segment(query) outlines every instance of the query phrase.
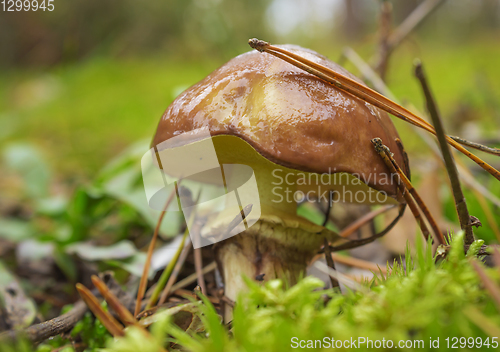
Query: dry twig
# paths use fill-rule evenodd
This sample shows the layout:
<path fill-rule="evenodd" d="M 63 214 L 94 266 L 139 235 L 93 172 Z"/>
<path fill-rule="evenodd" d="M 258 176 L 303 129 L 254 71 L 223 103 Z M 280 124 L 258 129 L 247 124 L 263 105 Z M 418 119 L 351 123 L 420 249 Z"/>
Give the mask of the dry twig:
<path fill-rule="evenodd" d="M 185 231 L 183 235 L 182 240 L 174 256 L 170 261 L 160 277 L 145 309 L 151 309 L 157 302 L 160 294 L 166 285 L 169 278 L 184 248 L 187 238 L 189 235 L 189 230 L 193 225 L 195 221 L 196 215 L 196 207 L 193 207 L 187 223 Z M 196 200 L 194 204 L 198 204 L 201 193 L 200 191 L 197 196 Z"/>
<path fill-rule="evenodd" d="M 480 278 L 485 288 L 490 294 L 496 304 L 498 309 L 500 310 L 500 289 L 488 276 L 485 271 L 481 266 L 476 260 L 472 260 L 471 263 L 475 271 L 476 271 Z"/>
<path fill-rule="evenodd" d="M 420 62 L 416 62 L 415 67 L 415 74 L 421 84 L 425 97 L 429 113 L 432 119 L 445 164 L 450 180 L 461 227 L 465 232 L 465 244 L 471 245 L 474 240 L 474 236 L 467 206 L 461 187 L 455 162 L 452 153 L 448 146 L 444 129 L 435 101 L 428 85 L 422 65 Z"/>
<path fill-rule="evenodd" d="M 324 238 L 324 253 L 326 262 L 328 266 L 334 270 L 335 270 L 334 259 L 333 261 L 332 255 L 330 249 L 330 245 L 327 240 L 328 239 Z M 335 288 L 340 288 L 340 285 L 337 279 L 332 276 L 329 276 L 332 287 L 332 288 L 337 289 Z"/>
<path fill-rule="evenodd" d="M 379 154 L 389 169 L 392 175 L 396 176 L 396 183 L 405 200 L 408 205 L 418 224 L 426 241 L 428 241 L 430 233 L 425 223 L 422 218 L 419 210 L 415 201 L 412 197 L 405 185 L 402 181 L 402 176 L 398 172 L 396 167 L 394 166 L 389 157 L 390 153 L 391 153 L 386 146 L 382 144 L 380 138 L 374 138 L 372 141 L 378 154 Z"/>
<path fill-rule="evenodd" d="M 396 205 L 385 205 L 366 214 L 353 222 L 344 228 L 339 234 L 340 237 L 344 238 L 348 237 L 355 232 L 361 227 L 366 224 L 377 216 L 388 211 L 388 210 L 393 209 Z"/>
<path fill-rule="evenodd" d="M 191 241 L 187 240 L 183 250 L 172 272 L 164 289 L 163 290 L 158 303 L 160 305 L 165 303 L 172 287 L 174 285 L 188 255 L 192 247 Z"/>
<path fill-rule="evenodd" d="M 406 190 L 408 190 L 429 223 L 434 232 L 434 236 L 437 241 L 439 245 L 446 244 L 444 237 L 439 228 L 435 220 L 427 207 L 418 193 L 392 156 L 392 154 L 387 146 L 383 145 L 380 138 L 376 138 L 371 141 L 374 145 L 376 150 L 382 158 L 392 173 L 398 174 L 400 181 L 403 181 Z M 426 227 L 423 228 L 428 231 Z"/>
<path fill-rule="evenodd" d="M 178 192 L 178 187 L 182 181 L 178 181 L 175 186 L 175 189 L 171 192 L 163 210 L 161 213 L 154 231 L 153 238 L 152 238 L 148 249 L 147 258 L 144 266 L 142 275 L 138 291 L 134 316 L 136 316 L 140 313 L 142 302 L 146 289 L 151 260 L 156 242 L 159 232 L 160 226 L 168 208 L 175 196 Z"/>

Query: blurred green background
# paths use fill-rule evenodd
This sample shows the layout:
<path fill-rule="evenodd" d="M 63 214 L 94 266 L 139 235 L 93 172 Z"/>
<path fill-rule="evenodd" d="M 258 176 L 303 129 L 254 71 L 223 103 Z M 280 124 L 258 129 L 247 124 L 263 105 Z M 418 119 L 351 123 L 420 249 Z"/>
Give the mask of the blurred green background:
<path fill-rule="evenodd" d="M 141 0 L 54 0 L 55 11 L 0 12 L 0 150 L 1 154 L 0 193 L 0 211 L 26 199 L 25 187 L 12 160 L 21 147 L 29 146 L 34 159 L 44 160 L 45 166 L 35 172 L 34 179 L 46 178 L 50 195 L 68 194 L 80 185 L 90 183 L 104 166 L 136 141 L 151 138 L 162 113 L 178 94 L 233 57 L 248 50 L 247 39 L 255 37 L 275 43 L 292 43 L 311 48 L 338 62 L 345 47 L 352 47 L 368 62 L 377 53 L 380 4 L 377 0 L 179 0 L 175 1 Z M 394 51 L 389 63 L 386 83 L 398 99 L 424 112 L 421 90 L 412 73 L 412 61 L 418 57 L 423 61 L 450 134 L 457 134 L 475 141 L 500 147 L 500 0 L 448 0 L 441 5 Z M 399 121 L 394 121 L 409 152 L 417 185 L 424 181 L 429 164 L 437 162 L 414 130 Z M 393 1 L 392 26 L 397 27 L 422 1 Z M 437 176 L 445 219 L 457 222 L 444 175 L 439 171 Z M 498 197 L 500 188 L 493 178 L 465 160 L 478 181 Z M 467 192 L 474 215 L 484 215 L 472 194 Z M 495 240 L 491 227 L 479 230 L 480 236 Z M 487 204 L 498 226 L 499 207 Z M 359 72 L 351 63 L 344 61 L 346 68 L 359 76 Z M 485 156 L 496 167 L 500 166 L 499 158 Z"/>

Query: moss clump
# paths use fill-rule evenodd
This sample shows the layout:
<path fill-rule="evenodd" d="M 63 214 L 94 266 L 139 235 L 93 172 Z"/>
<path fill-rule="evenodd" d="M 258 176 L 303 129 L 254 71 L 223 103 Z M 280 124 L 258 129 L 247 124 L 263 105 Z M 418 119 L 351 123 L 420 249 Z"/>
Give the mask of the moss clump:
<path fill-rule="evenodd" d="M 420 243 L 412 260 L 408 252 L 404 263 L 394 263 L 387 277 L 377 276 L 364 289 L 342 295 L 328 290 L 321 290 L 323 282 L 309 276 L 287 290 L 280 280 L 270 281 L 263 287 L 247 279 L 250 291 L 240 296 L 235 309 L 231 332 L 222 326 L 213 306 L 206 300 L 200 315 L 207 331 L 195 334 L 182 331 L 167 322 L 157 326 L 154 334 L 156 343 L 143 352 L 157 351 L 158 343 L 168 337 L 185 349 L 198 352 L 205 351 L 287 351 L 294 347 L 307 347 L 311 350 L 329 349 L 339 341 L 356 341 L 356 347 L 361 350 L 372 350 L 369 340 L 376 344 L 383 339 L 387 347 L 391 340 L 395 347 L 401 340 L 419 350 L 435 350 L 438 337 L 440 348 L 447 348 L 446 338 L 466 338 L 465 347 L 478 347 L 480 337 L 484 345 L 487 338 L 491 349 L 495 346 L 491 335 L 500 334 L 500 315 L 491 298 L 481 285 L 480 280 L 469 261 L 478 259 L 463 255 L 463 235 L 456 235 L 447 258 L 436 264 L 429 247 L 424 248 Z M 128 352 L 136 339 L 142 336 L 132 331 L 125 338 L 112 342 L 106 352 Z M 498 283 L 498 270 L 486 269 L 493 280 Z M 329 301 L 325 303 L 325 296 L 330 297 Z"/>

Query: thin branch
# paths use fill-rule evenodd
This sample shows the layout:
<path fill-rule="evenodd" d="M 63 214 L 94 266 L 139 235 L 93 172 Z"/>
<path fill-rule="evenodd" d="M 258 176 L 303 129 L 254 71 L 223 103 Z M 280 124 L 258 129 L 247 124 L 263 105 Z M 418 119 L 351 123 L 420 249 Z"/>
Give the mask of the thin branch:
<path fill-rule="evenodd" d="M 492 248 L 492 253 L 493 261 L 498 272 L 500 275 L 500 251 L 495 247 Z"/>
<path fill-rule="evenodd" d="M 392 4 L 388 1 L 383 1 L 381 5 L 381 9 L 379 17 L 379 30 L 380 34 L 379 43 L 378 61 L 375 67 L 376 70 L 379 74 L 382 79 L 385 80 L 388 65 L 390 54 L 392 49 L 389 42 L 389 38 L 391 33 L 392 11 Z"/>
<path fill-rule="evenodd" d="M 191 248 L 192 248 L 191 241 L 187 240 L 183 250 L 176 264 L 160 297 L 158 304 L 160 305 L 165 303 L 167 299 L 173 285 L 174 285 L 187 257 L 190 252 Z"/>
<path fill-rule="evenodd" d="M 332 246 L 331 249 L 333 251 L 337 251 L 349 249 L 361 246 L 372 242 L 388 233 L 395 225 L 403 215 L 407 204 L 399 204 L 399 209 L 398 214 L 394 220 L 382 231 L 372 236 L 365 238 L 357 240 L 350 240 L 345 243 L 338 245 Z"/>
<path fill-rule="evenodd" d="M 376 138 L 371 141 L 374 145 L 376 150 L 381 156 L 384 161 L 391 171 L 397 173 L 407 189 L 413 197 L 422 212 L 431 226 L 433 230 L 434 236 L 440 246 L 446 244 L 444 237 L 432 215 L 420 196 L 409 180 L 399 166 L 393 157 L 388 147 L 382 144 L 381 138 Z"/>
<path fill-rule="evenodd" d="M 340 237 L 346 238 L 356 231 L 361 227 L 366 224 L 377 216 L 395 207 L 395 205 L 385 205 L 364 215 L 350 224 L 342 230 L 339 234 Z"/>
<path fill-rule="evenodd" d="M 183 288 L 197 281 L 197 274 L 193 273 L 182 280 L 176 283 L 176 284 L 172 286 L 171 291 L 174 292 L 179 289 Z M 216 269 L 217 265 L 215 261 L 206 266 L 202 269 L 202 273 L 205 275 L 210 272 Z"/>
<path fill-rule="evenodd" d="M 324 251 L 325 259 L 327 264 L 331 269 L 335 270 L 335 266 L 331 251 L 330 250 L 330 245 L 325 236 L 324 241 Z M 340 285 L 338 280 L 332 276 L 328 276 L 330 277 L 330 281 L 333 289 L 340 289 Z"/>
<path fill-rule="evenodd" d="M 332 196 L 333 192 L 330 191 L 329 193 L 329 197 L 327 205 L 327 208 L 325 212 L 325 215 L 322 225 L 325 228 L 328 223 L 330 216 L 331 211 L 333 204 L 332 205 L 333 201 Z"/>
<path fill-rule="evenodd" d="M 395 30 L 391 32 L 391 22 L 392 6 L 387 0 L 382 3 L 380 18 L 380 32 L 379 49 L 376 62 L 374 66 L 381 78 L 385 80 L 385 76 L 388 63 L 391 54 L 411 32 L 427 18 L 444 0 L 426 0 L 419 5 Z M 373 58 L 370 62 L 375 62 Z"/>
<path fill-rule="evenodd" d="M 198 248 L 194 249 L 194 255 L 195 271 L 197 275 L 197 281 L 203 295 L 207 295 L 207 293 L 203 272 L 202 270 L 203 268 L 202 252 L 201 248 Z"/>
<path fill-rule="evenodd" d="M 455 162 L 447 143 L 444 129 L 440 115 L 432 94 L 428 85 L 422 65 L 420 62 L 416 62 L 415 67 L 415 74 L 421 84 L 426 100 L 428 110 L 433 122 L 438 140 L 450 180 L 461 227 L 465 232 L 465 244 L 472 244 L 474 241 L 474 236 L 471 225 L 469 212 L 467 206 L 461 187 Z"/>
<path fill-rule="evenodd" d="M 0 333 L 0 342 L 8 340 L 16 340 L 20 338 L 25 338 L 34 343 L 41 342 L 53 336 L 55 336 L 65 332 L 73 328 L 82 318 L 89 309 L 83 300 L 76 302 L 71 310 L 60 316 L 50 320 L 34 325 L 22 330 L 11 330 Z"/>
<path fill-rule="evenodd" d="M 480 193 L 473 189 L 475 195 L 481 207 L 485 214 L 488 224 L 495 235 L 498 242 L 500 242 L 500 230 L 497 224 L 494 216 L 489 206 L 486 201 L 485 197 Z"/>
<path fill-rule="evenodd" d="M 211 229 L 210 233 L 204 234 L 205 237 L 210 239 L 215 243 L 219 242 L 225 239 L 230 233 L 230 232 L 246 219 L 247 216 L 249 215 L 253 208 L 253 204 L 247 204 L 228 224 L 224 224 Z"/>
<path fill-rule="evenodd" d="M 331 253 L 331 256 L 335 262 L 352 267 L 371 271 L 377 273 L 380 271 L 384 274 L 387 274 L 387 270 L 385 266 L 381 267 L 377 264 L 357 258 L 349 256 L 337 254 L 335 253 Z M 323 256 L 320 254 L 315 255 L 308 265 L 309 267 L 316 261 L 318 260 Z"/>
<path fill-rule="evenodd" d="M 371 142 L 373 143 L 377 152 L 381 157 L 384 162 L 389 169 L 392 175 L 396 176 L 396 184 L 404 198 L 416 220 L 426 241 L 428 241 L 430 233 L 426 225 L 421 216 L 420 212 L 416 203 L 408 191 L 409 191 L 402 180 L 403 176 L 398 173 L 397 169 L 394 165 L 389 157 L 390 153 L 391 153 L 386 146 L 384 146 L 379 138 L 374 138 Z"/>
<path fill-rule="evenodd" d="M 343 255 L 336 254 L 332 254 L 332 257 L 339 263 L 353 267 L 372 271 L 373 272 L 377 272 L 381 271 L 383 274 L 387 274 L 387 270 L 385 266 L 382 267 L 374 263 L 363 260 L 356 258 Z"/>
<path fill-rule="evenodd" d="M 152 337 L 149 332 L 144 328 L 138 324 L 138 322 L 128 309 L 123 305 L 109 288 L 105 284 L 101 279 L 94 275 L 91 277 L 92 281 L 95 286 L 99 291 L 106 301 L 111 309 L 115 312 L 123 323 L 128 326 L 134 326 L 138 328 L 144 336 L 144 337 L 150 339 Z M 159 348 L 161 352 L 167 352 L 167 350 L 163 348 Z"/>
<path fill-rule="evenodd" d="M 396 97 L 388 90 L 384 82 L 380 76 L 359 56 L 359 54 L 350 47 L 345 47 L 343 50 L 343 55 L 360 71 L 361 75 L 371 82 L 373 86 L 376 90 L 382 94 L 386 95 L 390 99 L 396 101 Z"/>
<path fill-rule="evenodd" d="M 458 142 L 462 144 L 470 147 L 484 152 L 487 153 L 495 155 L 500 156 L 500 149 L 487 146 L 480 144 L 475 142 L 469 141 L 463 138 L 455 136 L 449 136 L 453 139 Z"/>
<path fill-rule="evenodd" d="M 430 14 L 444 1 L 442 0 L 426 0 L 419 5 L 399 26 L 396 30 L 394 30 L 389 39 L 389 44 L 390 50 L 393 50 Z"/>
<path fill-rule="evenodd" d="M 168 208 L 178 191 L 178 187 L 182 181 L 176 182 L 175 188 L 170 194 L 167 200 L 164 208 L 160 215 L 156 226 L 154 232 L 153 237 L 151 240 L 148 250 L 146 262 L 145 262 L 141 279 L 137 295 L 137 297 L 134 316 L 136 316 L 140 313 L 142 302 L 146 289 L 151 261 L 156 242 L 159 232 L 160 226 Z"/>
<path fill-rule="evenodd" d="M 183 297 L 188 297 L 192 298 L 196 300 L 200 300 L 200 298 L 196 292 L 200 292 L 198 287 L 197 286 L 194 290 L 178 289 L 174 291 L 173 290 L 173 294 Z M 218 298 L 211 296 L 206 296 L 206 297 L 211 303 L 215 304 L 219 304 L 220 300 Z"/>
<path fill-rule="evenodd" d="M 329 267 L 324 263 L 320 261 L 315 261 L 311 266 L 330 276 L 334 278 L 345 286 L 355 290 L 358 290 L 362 292 L 367 292 L 368 288 L 351 279 L 337 270 L 333 269 Z"/>
<path fill-rule="evenodd" d="M 36 324 L 21 330 L 11 330 L 0 333 L 0 341 L 7 340 L 16 340 L 20 338 L 28 339 L 30 342 L 35 343 L 41 342 L 49 338 L 71 330 L 83 317 L 88 310 L 87 306 L 83 300 L 79 300 L 74 305 L 72 309 L 66 313 L 60 316 L 47 321 Z M 122 303 L 126 305 L 132 302 L 128 298 L 124 296 L 120 286 L 112 277 L 107 277 L 105 281 L 115 295 L 120 297 Z M 96 289 L 93 294 L 99 294 Z"/>
<path fill-rule="evenodd" d="M 490 294 L 496 304 L 498 309 L 500 310 L 500 288 L 497 286 L 495 284 L 488 276 L 485 271 L 477 261 L 473 260 L 472 259 L 471 263 L 474 269 L 480 278 L 485 288 Z"/>
<path fill-rule="evenodd" d="M 196 207 L 193 207 L 187 223 L 186 228 L 181 241 L 177 250 L 173 257 L 170 261 L 160 277 L 145 309 L 151 309 L 156 303 L 162 291 L 166 285 L 169 278 L 184 248 L 186 240 L 189 235 L 189 230 L 193 225 L 195 221 L 196 215 Z M 201 194 L 201 190 L 197 196 L 196 200 L 194 204 L 198 204 L 198 202 Z"/>

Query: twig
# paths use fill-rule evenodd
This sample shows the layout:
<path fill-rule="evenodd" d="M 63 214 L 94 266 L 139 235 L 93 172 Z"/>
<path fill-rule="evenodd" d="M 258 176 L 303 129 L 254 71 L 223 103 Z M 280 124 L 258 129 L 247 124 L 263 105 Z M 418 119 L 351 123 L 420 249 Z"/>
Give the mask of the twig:
<path fill-rule="evenodd" d="M 500 252 L 497 247 L 496 249 L 494 246 L 493 251 L 493 260 L 497 269 L 500 275 Z"/>
<path fill-rule="evenodd" d="M 16 340 L 20 338 L 25 338 L 34 343 L 38 343 L 47 339 L 65 332 L 73 328 L 82 318 L 89 308 L 82 299 L 81 301 L 76 302 L 71 310 L 60 316 L 50 320 L 34 325 L 22 330 L 11 330 L 0 333 L 0 341 L 11 340 Z"/>
<path fill-rule="evenodd" d="M 375 272 L 379 272 L 380 270 L 383 274 L 387 274 L 387 270 L 385 266 L 383 267 L 380 266 L 374 263 L 359 259 L 358 258 L 350 257 L 343 255 L 336 254 L 332 254 L 332 256 L 336 262 L 353 267 L 356 267 L 362 269 L 369 270 Z"/>
<path fill-rule="evenodd" d="M 435 135 L 436 131 L 427 121 L 370 88 L 329 68 L 300 56 L 287 50 L 257 39 L 250 39 L 249 44 L 253 49 L 271 54 L 307 72 L 316 76 L 343 91 L 367 102 L 409 123 L 426 130 Z M 500 172 L 480 158 L 470 152 L 457 142 L 446 135 L 447 142 L 472 160 L 486 171 L 499 180 L 500 180 Z"/>
<path fill-rule="evenodd" d="M 229 224 L 225 230 L 222 234 L 222 238 L 224 238 L 235 228 L 242 222 L 246 219 L 246 218 L 251 212 L 253 208 L 253 204 L 249 204 L 243 208 L 240 212 Z"/>
<path fill-rule="evenodd" d="M 396 184 L 404 198 L 416 220 L 419 226 L 426 241 L 428 241 L 430 233 L 425 223 L 422 218 L 419 210 L 415 201 L 412 197 L 405 185 L 402 181 L 403 176 L 398 173 L 397 169 L 394 165 L 389 157 L 390 153 L 391 153 L 386 146 L 384 146 L 379 138 L 375 138 L 371 140 L 374 145 L 377 152 L 381 157 L 384 162 L 389 169 L 392 175 L 396 176 Z"/>
<path fill-rule="evenodd" d="M 197 294 L 197 288 L 195 288 L 194 292 L 190 290 L 182 289 L 178 289 L 174 291 L 173 290 L 173 294 L 180 296 L 186 297 L 190 297 L 196 299 L 196 300 L 200 300 L 200 298 Z M 216 298 L 211 296 L 206 296 L 210 302 L 214 304 L 218 304 L 220 303 L 219 299 Z"/>
<path fill-rule="evenodd" d="M 474 241 L 474 236 L 471 225 L 469 212 L 467 206 L 461 187 L 456 166 L 453 157 L 446 141 L 446 137 L 443 125 L 439 113 L 438 109 L 431 92 L 426 79 L 422 65 L 419 61 L 415 63 L 415 74 L 421 84 L 425 97 L 427 105 L 427 108 L 432 119 L 445 164 L 450 180 L 457 210 L 461 227 L 465 232 L 465 244 L 472 244 Z"/>
<path fill-rule="evenodd" d="M 473 191 L 481 207 L 485 214 L 488 223 L 491 229 L 495 235 L 498 242 L 499 241 L 500 243 L 500 230 L 497 224 L 494 216 L 491 210 L 486 201 L 485 197 L 481 193 L 474 189 L 473 190 Z"/>
<path fill-rule="evenodd" d="M 356 258 L 349 256 L 342 255 L 331 253 L 333 260 L 338 263 L 352 267 L 363 269 L 378 273 L 380 270 L 383 274 L 387 274 L 387 270 L 385 266 L 381 267 L 375 263 Z M 311 266 L 315 261 L 319 260 L 322 256 L 318 254 L 311 260 L 309 266 Z"/>
<path fill-rule="evenodd" d="M 324 241 L 324 253 L 326 262 L 328 266 L 334 270 L 335 270 L 335 266 L 330 249 L 330 245 L 328 241 L 325 236 Z M 332 287 L 332 289 L 340 289 L 340 285 L 337 279 L 332 276 L 329 276 Z"/>
<path fill-rule="evenodd" d="M 161 224 L 163 219 L 170 204 L 174 198 L 178 191 L 178 187 L 182 181 L 178 181 L 175 186 L 175 189 L 171 192 L 163 210 L 160 215 L 154 231 L 153 237 L 151 240 L 148 250 L 146 262 L 145 262 L 141 279 L 137 295 L 137 297 L 134 316 L 136 316 L 140 313 L 142 302 L 146 289 L 151 260 Z"/>
<path fill-rule="evenodd" d="M 177 262 L 182 251 L 183 251 L 186 240 L 189 234 L 189 229 L 192 227 L 196 217 L 196 207 L 193 207 L 187 223 L 186 228 L 181 241 L 177 250 L 173 257 L 170 261 L 160 277 L 145 309 L 150 309 L 155 305 L 159 298 L 160 294 L 166 285 L 169 278 Z M 201 194 L 201 190 L 197 196 L 196 200 L 194 204 L 198 204 L 198 202 Z"/>
<path fill-rule="evenodd" d="M 205 295 L 207 294 L 205 282 L 204 277 L 202 270 L 203 269 L 202 252 L 201 248 L 198 248 L 194 249 L 194 255 L 195 271 L 197 275 L 197 280 L 201 290 L 202 294 Z"/>
<path fill-rule="evenodd" d="M 347 242 L 339 245 L 331 246 L 331 251 L 337 251 L 349 249 L 361 246 L 370 243 L 383 236 L 392 229 L 399 220 L 403 215 L 407 204 L 399 204 L 399 209 L 397 217 L 382 231 L 372 236 L 365 238 L 357 240 L 350 240 Z"/>
<path fill-rule="evenodd" d="M 172 286 L 171 291 L 173 292 L 177 290 L 185 287 L 193 283 L 197 280 L 197 274 L 193 273 L 182 280 L 178 282 L 174 285 Z M 202 269 L 202 273 L 205 275 L 210 272 L 214 270 L 217 266 L 216 262 L 214 261 L 206 266 Z"/>
<path fill-rule="evenodd" d="M 246 206 L 226 225 L 225 224 L 212 229 L 208 234 L 205 234 L 206 237 L 215 239 L 214 244 L 216 245 L 223 240 L 229 235 L 231 231 L 244 221 L 253 208 L 253 204 L 249 204 Z M 195 237 L 197 241 L 199 237 Z M 194 244 L 196 248 L 199 246 Z"/>
<path fill-rule="evenodd" d="M 472 260 L 471 263 L 474 269 L 480 278 L 485 288 L 490 294 L 496 304 L 498 309 L 500 310 L 500 290 L 488 276 L 482 267 L 474 260 Z"/>
<path fill-rule="evenodd" d="M 165 303 L 167 299 L 171 289 L 177 279 L 178 276 L 190 251 L 192 247 L 191 241 L 187 240 L 181 255 L 178 260 L 160 297 L 158 304 L 160 305 Z"/>
<path fill-rule="evenodd" d="M 364 292 L 367 292 L 368 290 L 366 287 L 351 279 L 337 270 L 333 269 L 329 267 L 324 263 L 320 261 L 315 261 L 311 266 L 330 276 L 334 277 L 334 278 L 347 287 Z"/>
<path fill-rule="evenodd" d="M 120 319 L 125 325 L 130 326 L 134 326 L 138 328 L 146 338 L 152 338 L 149 332 L 143 327 L 139 325 L 137 321 L 128 309 L 124 306 L 121 303 L 118 299 L 109 289 L 98 277 L 94 275 L 91 279 L 93 283 L 107 302 L 110 308 L 114 310 L 117 314 Z M 167 352 L 167 350 L 163 348 L 159 348 L 161 352 Z"/>
<path fill-rule="evenodd" d="M 85 350 L 86 346 L 86 344 L 82 343 L 71 343 L 66 345 L 65 345 L 55 349 L 51 350 L 51 352 L 60 352 L 66 349 L 67 348 L 72 348 L 73 351 L 81 351 Z"/>
<path fill-rule="evenodd" d="M 346 238 L 356 231 L 361 227 L 373 219 L 377 216 L 395 207 L 395 205 L 385 205 L 364 215 L 350 224 L 342 230 L 339 234 L 340 237 Z"/>
<path fill-rule="evenodd" d="M 110 308 L 114 310 L 122 322 L 126 325 L 133 325 L 136 321 L 136 320 L 129 310 L 123 306 L 116 296 L 111 292 L 104 282 L 100 280 L 97 276 L 93 275 L 91 279 L 94 285 L 98 290 L 101 294 L 110 307 Z"/>
<path fill-rule="evenodd" d="M 424 19 L 444 1 L 442 0 L 426 0 L 419 5 L 399 26 L 396 30 L 394 30 L 389 39 L 389 46 L 392 50 L 399 45 L 422 21 Z"/>
<path fill-rule="evenodd" d="M 467 308 L 463 309 L 463 313 L 469 320 L 483 331 L 487 335 L 493 337 L 500 336 L 500 330 L 496 322 L 492 321 L 492 317 L 484 315 L 480 310 L 473 305 L 469 305 Z"/>
<path fill-rule="evenodd" d="M 379 23 L 380 33 L 379 48 L 375 64 L 374 65 L 375 69 L 383 80 L 385 80 L 389 59 L 391 54 L 410 33 L 429 15 L 444 1 L 441 0 L 428 0 L 421 3 L 395 30 L 391 32 L 391 22 L 392 6 L 390 2 L 386 1 L 382 3 Z M 374 58 L 369 62 L 375 62 Z"/>
<path fill-rule="evenodd" d="M 460 159 L 456 159 L 458 169 L 460 178 L 463 182 L 473 190 L 482 208 L 486 215 L 488 223 L 494 232 L 500 242 L 500 231 L 489 208 L 484 199 L 485 197 L 500 208 L 500 200 L 487 189 L 478 182 L 475 179 Z M 395 97 L 385 84 L 373 70 L 352 48 L 348 47 L 344 49 L 344 56 L 351 61 L 374 86 L 378 91 L 396 101 Z M 438 148 L 431 140 L 428 135 L 424 134 L 421 130 L 417 129 L 416 132 L 424 141 L 441 161 L 443 160 Z M 463 144 L 471 146 L 474 144 L 481 147 L 477 148 L 484 151 L 489 150 L 497 150 L 497 149 L 470 142 L 462 138 L 450 136 L 455 140 L 464 142 Z"/>
<path fill-rule="evenodd" d="M 395 96 L 391 92 L 387 90 L 384 82 L 380 76 L 359 56 L 359 54 L 350 47 L 345 47 L 343 50 L 343 55 L 350 61 L 355 65 L 364 77 L 370 81 L 375 89 L 382 94 L 386 95 L 390 99 L 396 101 Z"/>
<path fill-rule="evenodd" d="M 0 334 L 0 341 L 4 339 L 16 340 L 20 338 L 25 338 L 34 343 L 43 341 L 50 337 L 55 336 L 70 330 L 78 323 L 89 309 L 83 300 L 79 300 L 74 305 L 72 309 L 66 313 L 60 316 L 44 322 L 36 324 L 21 330 L 12 330 L 6 331 Z M 131 296 L 123 292 L 119 284 L 110 276 L 103 274 L 103 278 L 114 295 L 120 298 L 121 303 L 131 308 L 133 304 Z M 96 290 L 92 290 L 93 294 L 97 295 L 100 293 Z"/>
<path fill-rule="evenodd" d="M 389 42 L 389 39 L 391 31 L 392 9 L 392 4 L 388 1 L 383 1 L 381 5 L 381 9 L 379 17 L 379 29 L 380 33 L 379 46 L 378 61 L 376 65 L 376 70 L 379 74 L 383 81 L 385 80 L 391 49 L 392 49 Z"/>
<path fill-rule="evenodd" d="M 327 205 L 327 210 L 326 208 L 324 220 L 322 224 L 323 227 L 327 227 L 326 226 L 329 220 L 331 211 L 333 204 L 332 196 L 332 192 L 330 190 L 329 195 L 329 197 Z"/>
<path fill-rule="evenodd" d="M 493 245 L 482 245 L 477 254 L 478 257 L 483 256 L 490 256 L 494 250 L 498 250 L 500 246 L 495 244 Z M 442 248 L 444 253 L 446 254 L 442 255 L 443 258 L 446 257 L 448 252 L 450 251 L 451 247 L 450 245 L 445 245 L 440 247 Z M 464 245 L 464 252 L 467 253 L 472 245 Z"/>
<path fill-rule="evenodd" d="M 422 212 L 431 226 L 433 230 L 434 236 L 437 241 L 439 245 L 446 244 L 444 237 L 432 215 L 420 196 L 409 180 L 399 166 L 393 157 L 388 147 L 382 144 L 381 138 L 376 138 L 371 141 L 375 145 L 375 149 L 379 152 L 387 166 L 390 168 L 391 172 L 395 172 L 397 173 L 407 189 L 413 197 Z"/>
<path fill-rule="evenodd" d="M 224 295 L 222 295 L 221 299 L 224 303 L 228 304 L 231 308 L 234 308 L 235 306 L 235 302 L 231 300 L 231 299 Z"/>
<path fill-rule="evenodd" d="M 92 312 L 99 320 L 108 331 L 115 337 L 124 336 L 123 327 L 110 313 L 103 310 L 99 302 L 95 296 L 86 287 L 79 283 L 76 286 L 76 287 L 81 297 Z"/>
<path fill-rule="evenodd" d="M 463 138 L 456 136 L 449 136 L 453 139 L 458 142 L 462 144 L 470 147 L 484 152 L 487 153 L 495 155 L 500 156 L 500 149 L 487 146 L 474 142 L 469 141 Z"/>

